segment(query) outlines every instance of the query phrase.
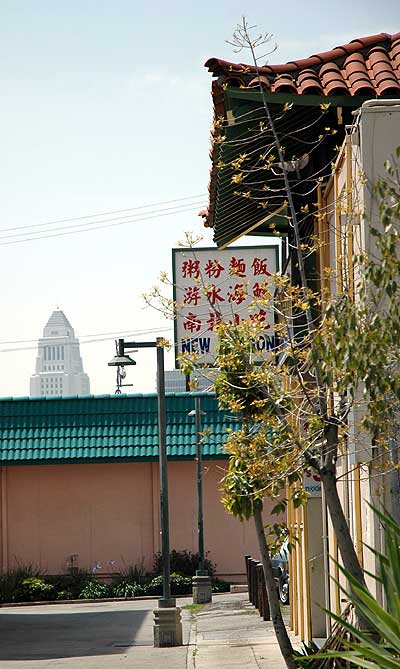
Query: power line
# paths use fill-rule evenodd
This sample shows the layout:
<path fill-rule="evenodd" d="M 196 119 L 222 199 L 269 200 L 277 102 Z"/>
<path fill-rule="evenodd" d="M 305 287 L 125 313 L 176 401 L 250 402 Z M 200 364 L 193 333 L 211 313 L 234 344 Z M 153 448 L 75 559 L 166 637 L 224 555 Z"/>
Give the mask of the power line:
<path fill-rule="evenodd" d="M 137 330 L 132 329 L 126 330 L 120 330 L 111 332 L 93 333 L 85 335 L 79 335 L 79 340 L 91 337 L 99 337 L 112 335 L 121 337 L 122 335 L 129 334 L 143 334 L 152 332 L 157 330 L 157 328 L 149 328 L 151 329 Z M 42 339 L 45 337 L 36 337 L 32 339 L 0 341 L 0 345 L 19 344 L 36 342 L 40 339 Z M 53 340 L 66 338 L 61 336 L 52 336 L 51 339 Z"/>
<path fill-rule="evenodd" d="M 101 212 L 94 214 L 90 214 L 77 217 L 53 220 L 48 222 L 8 228 L 3 229 L 2 232 L 31 228 L 48 226 L 92 218 L 97 218 L 101 216 L 108 216 L 129 211 L 133 211 L 166 205 L 189 200 L 193 200 L 206 197 L 205 193 L 198 195 L 185 197 L 156 203 L 123 209 Z"/>
<path fill-rule="evenodd" d="M 74 346 L 83 345 L 91 343 L 96 343 L 113 340 L 117 334 L 129 334 L 129 336 L 135 336 L 146 335 L 163 332 L 171 331 L 171 327 L 164 327 L 162 328 L 154 328 L 145 330 L 133 331 L 132 330 L 118 333 L 113 333 L 115 336 L 98 337 L 84 341 L 79 340 L 74 342 L 63 342 L 63 346 Z M 38 350 L 50 345 L 52 344 L 48 342 L 48 343 L 40 345 L 24 347 L 20 347 L 5 349 L 0 349 L 0 353 L 6 353 L 33 350 Z M 62 339 L 62 337 L 50 337 L 51 342 Z M 34 340 L 26 340 L 29 342 L 38 341 L 38 339 Z"/>
<path fill-rule="evenodd" d="M 188 203 L 171 207 L 164 208 L 147 211 L 142 214 L 131 214 L 124 216 L 92 221 L 87 221 L 73 225 L 52 228 L 50 231 L 45 230 L 16 233 L 9 235 L 2 235 L 0 231 L 0 239 L 10 239 L 16 237 L 26 237 L 30 235 L 35 235 L 39 236 L 43 233 L 51 232 L 52 233 L 60 230 L 65 231 L 72 230 L 78 228 L 84 228 L 88 230 L 92 228 L 84 226 L 91 226 L 118 221 L 134 222 L 139 217 L 147 217 L 153 214 L 161 214 L 165 212 L 178 213 L 182 209 L 186 209 L 189 207 L 199 207 L 204 206 L 204 201 L 203 200 L 196 202 Z M 32 237 L 33 239 L 37 237 Z"/>
<path fill-rule="evenodd" d="M 187 208 L 179 209 L 173 209 L 169 210 L 165 213 L 150 215 L 142 217 L 101 225 L 94 225 L 88 228 L 76 230 L 74 229 L 70 229 L 66 231 L 42 235 L 38 233 L 34 236 L 30 237 L 26 237 L 23 239 L 16 239 L 9 241 L 0 241 L 0 246 L 5 246 L 45 239 L 73 234 L 78 234 L 84 232 L 89 232 L 96 230 L 123 225 L 130 223 L 140 222 L 150 220 L 181 213 L 193 212 L 198 210 L 198 208 L 204 206 L 204 204 L 197 204 L 195 207 L 191 206 Z"/>

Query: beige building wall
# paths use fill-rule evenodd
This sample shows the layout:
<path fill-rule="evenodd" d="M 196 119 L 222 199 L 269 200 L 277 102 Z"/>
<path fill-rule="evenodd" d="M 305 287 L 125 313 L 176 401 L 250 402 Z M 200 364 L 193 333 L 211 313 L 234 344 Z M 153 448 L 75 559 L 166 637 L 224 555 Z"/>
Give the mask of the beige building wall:
<path fill-rule="evenodd" d="M 374 100 L 364 104 L 340 151 L 331 177 L 324 190 L 319 193 L 319 213 L 316 223 L 316 232 L 321 242 L 319 256 L 320 287 L 323 298 L 345 290 L 357 300 L 357 273 L 353 265 L 353 256 L 366 249 L 370 252 L 375 252 L 375 240 L 370 234 L 370 224 L 378 222 L 378 204 L 372 190 L 378 178 L 385 175 L 384 162 L 394 154 L 400 142 L 400 100 Z M 378 561 L 373 551 L 384 551 L 384 539 L 381 525 L 369 505 L 378 506 L 383 505 L 394 513 L 399 512 L 398 483 L 390 473 L 386 473 L 378 450 L 373 448 L 370 437 L 360 430 L 360 423 L 364 413 L 362 388 L 360 388 L 350 415 L 348 437 L 342 445 L 337 464 L 338 490 L 360 562 L 367 572 L 379 573 Z M 291 562 L 293 581 L 292 586 L 292 629 L 306 640 L 317 635 L 315 630 L 324 628 L 313 603 L 313 596 L 311 589 L 313 580 L 310 576 L 310 597 L 303 576 L 307 553 L 294 552 Z M 335 534 L 328 513 L 326 535 L 322 544 L 327 572 L 324 587 L 315 594 L 325 596 L 325 607 L 338 614 L 344 609 L 347 603 L 346 597 L 335 584 L 335 580 L 346 586 L 345 580 L 338 567 L 341 562 Z M 319 518 L 312 518 L 311 509 L 308 504 L 304 511 L 304 526 L 308 526 L 307 537 L 299 525 L 297 534 L 311 554 L 315 537 L 320 529 Z M 366 573 L 366 579 L 372 593 L 379 603 L 384 603 L 380 584 Z"/>
<path fill-rule="evenodd" d="M 158 463 L 139 462 L 135 463 L 42 465 L 3 467 L 1 475 L 1 567 L 5 569 L 21 564 L 32 563 L 46 569 L 48 573 L 61 573 L 74 554 L 78 567 L 90 569 L 97 563 L 101 564 L 101 572 L 117 571 L 122 564 L 129 565 L 139 564 L 143 558 L 147 569 L 151 569 L 154 553 L 160 550 L 159 501 L 159 484 Z M 252 523 L 242 523 L 226 513 L 220 501 L 220 483 L 226 465 L 225 461 L 204 461 L 203 477 L 205 545 L 211 559 L 216 562 L 218 575 L 233 580 L 244 581 L 244 554 L 258 555 L 256 536 Z M 197 522 L 196 463 L 192 461 L 176 462 L 169 462 L 170 527 L 170 549 L 197 551 Z"/>

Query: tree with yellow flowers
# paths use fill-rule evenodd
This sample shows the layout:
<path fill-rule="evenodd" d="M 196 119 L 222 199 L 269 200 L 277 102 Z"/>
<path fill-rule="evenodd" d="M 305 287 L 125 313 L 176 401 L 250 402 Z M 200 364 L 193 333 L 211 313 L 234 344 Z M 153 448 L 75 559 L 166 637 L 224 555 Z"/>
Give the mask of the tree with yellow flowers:
<path fill-rule="evenodd" d="M 264 122 L 274 139 L 263 159 L 266 171 L 279 164 L 284 183 L 288 213 L 293 232 L 292 254 L 297 261 L 299 280 L 294 286 L 288 277 L 280 274 L 270 277 L 252 306 L 255 312 L 261 308 L 275 311 L 275 348 L 262 358 L 257 355 L 255 343 L 263 332 L 263 323 L 252 317 L 236 324 L 220 322 L 215 328 L 218 338 L 218 348 L 214 366 L 218 370 L 214 385 L 220 404 L 242 418 L 241 429 L 230 434 L 226 447 L 230 456 L 228 470 L 223 482 L 223 502 L 227 511 L 242 519 L 254 518 L 276 636 L 288 669 L 296 668 L 295 654 L 283 622 L 272 572 L 271 555 L 288 534 L 288 528 L 280 520 L 266 532 L 262 518 L 263 500 L 268 497 L 276 501 L 274 512 L 282 514 L 287 506 L 286 491 L 289 484 L 291 502 L 295 505 L 303 504 L 307 498 L 302 485 L 304 471 L 310 468 L 319 475 L 344 568 L 356 584 L 365 589 L 365 580 L 338 492 L 337 463 L 350 432 L 350 423 L 356 411 L 359 416 L 356 439 L 360 448 L 371 444 L 378 454 L 382 469 L 397 465 L 393 460 L 400 412 L 400 369 L 398 364 L 400 333 L 400 169 L 398 164 L 387 165 L 387 178 L 376 185 L 376 197 L 380 204 L 379 220 L 369 228 L 374 240 L 374 253 L 363 252 L 353 259 L 355 282 L 353 294 L 343 291 L 333 296 L 323 295 L 310 287 L 305 262 L 307 256 L 318 253 L 321 240 L 313 238 L 305 245 L 300 236 L 299 217 L 309 212 L 296 210 L 288 176 L 289 167 L 261 86 L 265 116 Z M 255 197 L 246 184 L 246 156 L 245 152 L 232 163 L 232 183 L 243 189 L 237 192 L 238 197 Z M 262 37 L 252 40 L 245 20 L 235 33 L 233 43 L 237 47 L 250 49 L 257 70 L 255 50 L 263 41 Z M 158 300 L 161 309 L 179 318 L 179 305 L 164 299 L 157 288 L 146 301 Z M 182 373 L 190 373 L 196 367 L 196 355 L 181 356 Z M 215 142 L 224 143 L 223 129 L 216 127 Z"/>

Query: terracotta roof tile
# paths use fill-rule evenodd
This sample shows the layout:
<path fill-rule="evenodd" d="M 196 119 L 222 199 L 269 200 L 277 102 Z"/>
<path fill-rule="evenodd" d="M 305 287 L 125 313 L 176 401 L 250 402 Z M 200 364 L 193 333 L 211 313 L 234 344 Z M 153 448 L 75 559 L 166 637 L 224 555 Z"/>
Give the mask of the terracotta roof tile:
<path fill-rule="evenodd" d="M 385 96 L 400 97 L 400 32 L 392 35 L 381 33 L 355 39 L 348 43 L 303 59 L 291 61 L 285 64 L 270 65 L 260 68 L 259 74 L 263 88 L 272 95 L 282 93 L 304 95 L 333 96 L 347 95 L 350 106 L 359 106 L 359 100 L 350 100 L 355 96 L 366 96 L 370 98 Z M 215 118 L 225 117 L 225 86 L 251 89 L 258 86 L 258 79 L 254 66 L 238 63 L 234 63 L 211 57 L 205 64 L 216 79 L 212 82 L 212 91 Z M 201 215 L 207 227 L 214 227 L 218 185 L 218 152 L 213 144 L 210 153 L 212 164 L 209 187 L 209 206 L 205 217 L 201 211 Z M 223 134 L 221 129 L 216 134 Z"/>
<path fill-rule="evenodd" d="M 310 68 L 306 68 L 300 72 L 297 78 L 297 89 L 299 94 L 323 94 L 323 89 L 319 78 L 317 74 L 314 70 Z"/>
<path fill-rule="evenodd" d="M 348 87 L 355 95 L 357 95 L 370 92 L 370 93 L 375 94 L 375 90 L 369 75 L 366 64 L 363 57 L 360 53 L 356 53 L 347 57 L 344 63 L 344 70 Z"/>
<path fill-rule="evenodd" d="M 399 83 L 398 76 L 396 78 L 395 70 L 393 69 L 392 62 L 383 48 L 379 46 L 375 46 L 369 53 L 369 65 L 374 81 L 375 88 L 379 95 L 383 94 L 388 90 L 396 89 Z"/>
<path fill-rule="evenodd" d="M 271 86 L 269 79 L 265 76 L 261 75 L 260 80 L 263 86 L 266 90 L 270 90 Z M 252 87 L 256 87 L 259 85 L 259 81 L 258 77 L 254 77 L 254 78 L 250 80 L 247 86 L 250 88 Z"/>
<path fill-rule="evenodd" d="M 391 94 L 400 94 L 400 32 L 393 35 L 382 33 L 354 39 L 349 43 L 304 59 L 291 61 L 285 64 L 271 65 L 260 68 L 261 82 L 269 92 L 287 92 L 300 94 L 351 95 L 370 94 L 376 96 Z M 229 62 L 212 57 L 205 64 L 214 76 L 218 76 L 220 85 L 226 83 L 239 87 L 252 88 L 258 84 L 254 66 Z"/>
<path fill-rule="evenodd" d="M 331 94 L 335 95 L 348 94 L 349 90 L 347 85 L 342 75 L 340 68 L 333 62 L 328 62 L 321 67 L 319 74 L 325 95 L 329 95 Z"/>
<path fill-rule="evenodd" d="M 293 78 L 290 74 L 283 74 L 277 76 L 271 87 L 271 92 L 282 92 L 297 93 L 296 83 Z"/>

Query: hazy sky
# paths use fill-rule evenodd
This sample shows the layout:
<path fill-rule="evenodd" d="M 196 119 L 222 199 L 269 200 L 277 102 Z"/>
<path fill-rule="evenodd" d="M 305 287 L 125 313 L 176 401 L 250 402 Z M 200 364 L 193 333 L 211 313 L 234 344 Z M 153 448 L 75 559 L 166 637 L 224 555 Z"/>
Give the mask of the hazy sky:
<path fill-rule="evenodd" d="M 163 336 L 170 324 L 156 312 L 146 308 L 140 295 L 156 283 L 161 269 L 171 270 L 171 249 L 187 230 L 202 231 L 196 210 L 107 228 L 21 243 L 21 234 L 30 229 L 9 230 L 58 220 L 135 207 L 204 194 L 204 204 L 209 174 L 209 135 L 212 108 L 210 92 L 211 77 L 202 64 L 213 55 L 230 60 L 241 60 L 226 42 L 243 13 L 263 30 L 273 32 L 279 47 L 270 62 L 302 58 L 358 37 L 381 32 L 395 33 L 400 30 L 400 0 L 359 0 L 262 2 L 258 0 L 207 0 L 197 3 L 179 1 L 87 0 L 3 0 L 0 9 L 1 98 L 0 107 L 0 241 L 1 267 L 0 396 L 20 396 L 29 394 L 29 378 L 35 366 L 35 343 L 54 307 L 61 306 L 82 342 L 114 332 L 135 333 L 146 328 L 158 328 Z M 81 344 L 81 351 L 93 394 L 114 392 L 115 371 L 106 365 L 114 353 L 113 340 Z M 153 392 L 155 385 L 155 351 L 142 351 L 136 355 L 137 365 L 128 375 L 134 392 Z M 205 232 L 204 245 L 212 245 L 211 232 Z M 59 223 L 59 233 L 68 223 Z M 18 347 L 29 350 L 8 351 Z"/>

